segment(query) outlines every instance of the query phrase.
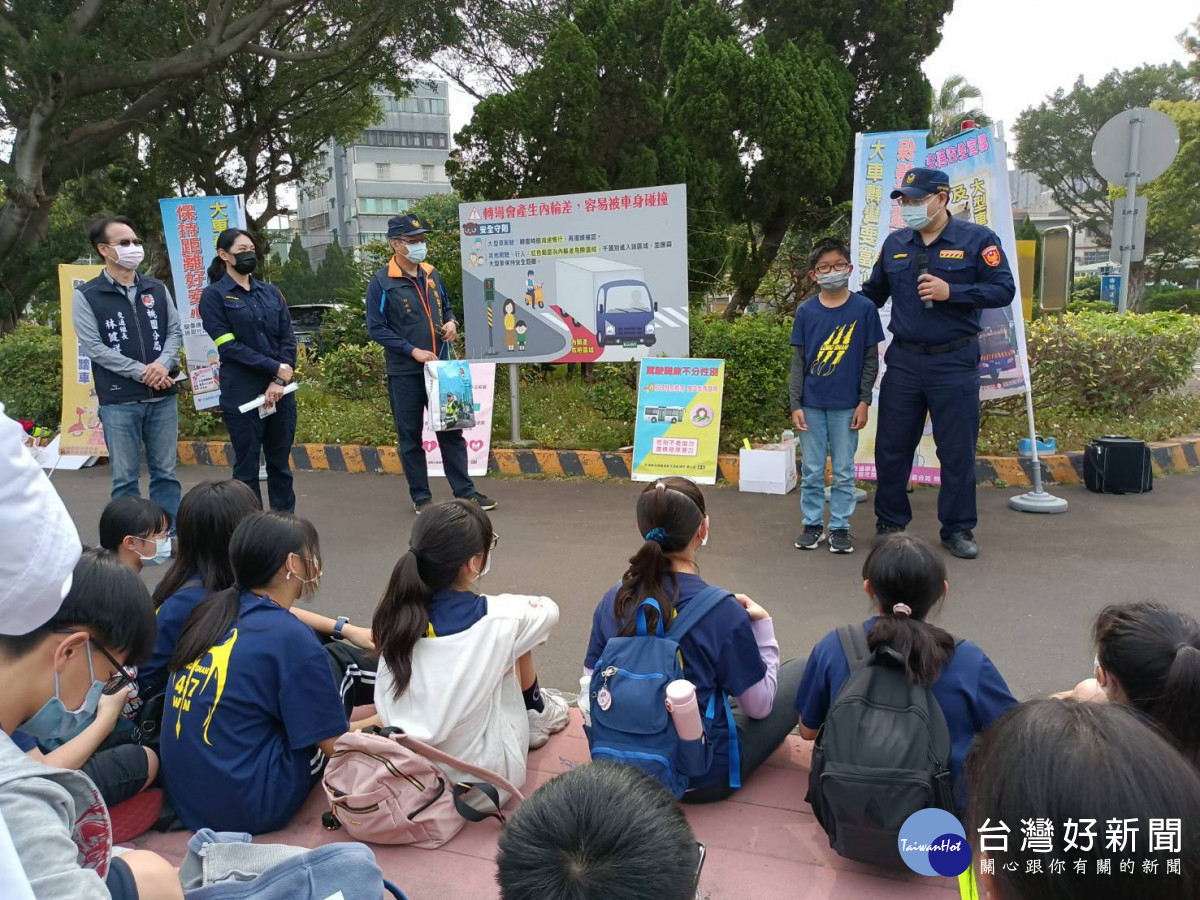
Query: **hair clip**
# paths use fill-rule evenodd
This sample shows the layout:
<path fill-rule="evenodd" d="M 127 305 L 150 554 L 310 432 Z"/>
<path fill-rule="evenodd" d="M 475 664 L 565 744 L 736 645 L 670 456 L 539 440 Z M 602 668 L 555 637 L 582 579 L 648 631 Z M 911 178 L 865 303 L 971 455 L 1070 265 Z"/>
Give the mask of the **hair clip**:
<path fill-rule="evenodd" d="M 894 615 L 911 616 L 912 610 L 907 604 L 901 603 L 893 604 L 892 611 Z"/>
<path fill-rule="evenodd" d="M 667 487 L 664 482 L 659 481 L 654 484 L 655 489 L 663 491 L 667 490 Z"/>

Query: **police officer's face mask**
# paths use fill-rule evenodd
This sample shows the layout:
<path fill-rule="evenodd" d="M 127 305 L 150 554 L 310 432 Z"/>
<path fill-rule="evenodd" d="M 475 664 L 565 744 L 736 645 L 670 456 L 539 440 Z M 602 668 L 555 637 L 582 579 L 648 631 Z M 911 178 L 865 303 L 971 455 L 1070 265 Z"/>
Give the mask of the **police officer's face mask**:
<path fill-rule="evenodd" d="M 257 263 L 257 254 L 253 251 L 247 251 L 234 254 L 234 270 L 240 274 L 249 275 L 255 271 Z"/>
<path fill-rule="evenodd" d="M 936 193 L 927 198 L 926 202 L 916 205 L 900 205 L 901 217 L 908 227 L 919 230 L 927 226 L 938 212 L 938 199 Z"/>
<path fill-rule="evenodd" d="M 414 263 L 420 263 L 425 260 L 427 252 L 427 245 L 424 241 L 420 243 L 409 243 L 405 244 L 405 248 L 408 259 Z"/>

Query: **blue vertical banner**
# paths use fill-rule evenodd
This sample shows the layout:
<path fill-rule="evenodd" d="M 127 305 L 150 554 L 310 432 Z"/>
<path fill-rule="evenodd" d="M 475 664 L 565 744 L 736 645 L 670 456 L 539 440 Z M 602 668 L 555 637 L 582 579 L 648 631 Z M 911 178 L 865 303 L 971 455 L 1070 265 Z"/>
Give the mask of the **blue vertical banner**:
<path fill-rule="evenodd" d="M 639 377 L 635 431 L 631 474 L 634 481 L 652 481 L 663 476 L 682 476 L 701 484 L 715 484 L 716 478 L 724 377 L 724 360 L 672 358 L 642 359 Z"/>
<path fill-rule="evenodd" d="M 214 408 L 219 402 L 219 357 L 214 344 L 202 327 L 199 310 L 200 296 L 208 282 L 206 270 L 216 252 L 216 241 L 220 233 L 231 227 L 245 228 L 245 218 L 241 198 L 234 196 L 160 199 L 160 209 L 173 280 L 173 292 L 181 323 L 186 361 L 196 409 Z"/>

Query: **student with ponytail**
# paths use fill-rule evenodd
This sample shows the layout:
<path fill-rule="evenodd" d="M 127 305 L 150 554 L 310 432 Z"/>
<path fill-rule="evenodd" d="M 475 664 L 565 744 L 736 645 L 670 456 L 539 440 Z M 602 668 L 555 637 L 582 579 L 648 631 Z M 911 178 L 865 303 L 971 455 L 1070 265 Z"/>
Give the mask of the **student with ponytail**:
<path fill-rule="evenodd" d="M 563 730 L 568 722 L 568 705 L 558 692 L 540 689 L 531 651 L 546 640 L 559 619 L 559 608 L 551 598 L 525 595 L 477 593 L 477 582 L 488 572 L 498 539 L 487 514 L 473 501 L 460 499 L 444 504 L 429 505 L 415 522 L 406 553 L 397 561 L 373 619 L 374 641 L 380 656 L 375 692 L 376 711 L 385 726 L 394 726 L 450 755 L 497 773 L 519 788 L 525 782 L 527 753 L 545 744 L 551 733 Z M 450 778 L 471 779 L 450 769 Z"/>
<path fill-rule="evenodd" d="M 930 688 L 944 714 L 952 743 L 951 774 L 956 783 L 974 737 L 1017 703 L 1004 680 L 984 651 L 970 640 L 958 641 L 943 629 L 925 621 L 944 600 L 948 590 L 947 573 L 941 554 L 926 541 L 905 532 L 885 537 L 869 554 L 863 565 L 863 588 L 878 612 L 862 623 L 871 651 L 887 645 L 903 657 L 905 673 L 911 683 Z M 800 735 L 814 740 L 834 701 L 851 672 L 836 629 L 819 641 L 809 657 L 794 705 L 800 717 Z"/>
<path fill-rule="evenodd" d="M 1098 614 L 1093 627 L 1096 677 L 1080 683 L 1072 693 L 1058 696 L 1093 701 L 1110 701 L 1131 706 L 1153 721 L 1165 736 L 1196 766 L 1200 767 L 1200 624 L 1190 616 L 1159 603 L 1146 601 L 1108 606 Z"/>
<path fill-rule="evenodd" d="M 229 557 L 236 583 L 199 604 L 188 617 L 171 660 L 160 748 L 167 792 L 182 823 L 191 830 L 206 826 L 221 831 L 269 832 L 283 827 L 300 807 L 320 775 L 337 738 L 348 729 L 347 712 L 336 675 L 330 676 L 331 659 L 314 632 L 290 611 L 299 598 L 314 593 L 321 577 L 320 550 L 317 534 L 310 522 L 285 513 L 257 513 L 244 518 L 230 538 Z"/>
<path fill-rule="evenodd" d="M 204 328 L 216 345 L 220 361 L 220 405 L 234 452 L 233 477 L 247 485 L 262 505 L 259 484 L 259 455 L 262 450 L 266 460 L 270 508 L 290 512 L 296 507 L 289 462 L 296 424 L 296 397 L 281 393 L 293 378 L 297 355 L 297 343 L 286 301 L 277 287 L 253 277 L 258 255 L 249 232 L 238 229 L 227 229 L 217 237 L 217 254 L 207 272 L 211 283 L 201 294 L 199 309 Z M 265 394 L 264 417 L 257 408 L 242 414 L 238 406 Z"/>
<path fill-rule="evenodd" d="M 714 747 L 714 759 L 706 775 L 691 777 L 683 802 L 710 802 L 730 797 L 730 756 L 738 754 L 742 783 L 784 740 L 796 722 L 789 706 L 804 666 L 798 659 L 781 664 L 770 614 L 746 595 L 730 593 L 686 633 L 680 642 L 684 677 L 694 685 L 700 709 L 704 709 L 715 691 L 736 699 L 737 750 L 733 749 L 725 716 L 714 717 L 710 739 Z M 583 673 L 589 678 L 610 637 L 635 635 L 635 612 L 643 599 L 656 599 L 667 622 L 709 586 L 700 575 L 695 556 L 708 543 L 711 526 L 701 490 L 687 478 L 666 477 L 647 485 L 637 501 L 637 523 L 642 542 L 618 584 L 609 590 L 596 608 Z M 658 616 L 651 610 L 647 615 L 647 627 L 653 634 Z M 586 692 L 580 697 L 581 707 L 591 706 Z"/>

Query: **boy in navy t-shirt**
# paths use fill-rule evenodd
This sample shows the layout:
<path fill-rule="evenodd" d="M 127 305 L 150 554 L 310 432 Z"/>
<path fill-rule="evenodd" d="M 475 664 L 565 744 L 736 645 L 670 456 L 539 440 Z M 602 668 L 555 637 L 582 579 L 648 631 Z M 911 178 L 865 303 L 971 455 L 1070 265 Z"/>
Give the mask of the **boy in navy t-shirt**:
<path fill-rule="evenodd" d="M 855 506 L 854 464 L 859 432 L 865 425 L 879 364 L 878 345 L 885 338 L 877 309 L 871 300 L 848 289 L 852 267 L 847 245 L 837 238 L 822 239 L 809 256 L 810 276 L 821 290 L 797 308 L 790 342 L 794 349 L 789 388 L 793 422 L 800 435 L 802 455 L 801 501 L 804 529 L 794 546 L 811 551 L 823 541 L 824 474 L 827 457 L 832 457 L 833 482 L 830 502 L 829 545 L 833 553 L 852 553 L 854 548 L 848 527 Z"/>

